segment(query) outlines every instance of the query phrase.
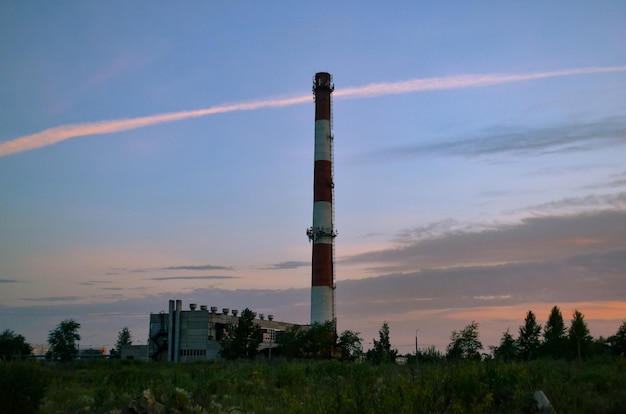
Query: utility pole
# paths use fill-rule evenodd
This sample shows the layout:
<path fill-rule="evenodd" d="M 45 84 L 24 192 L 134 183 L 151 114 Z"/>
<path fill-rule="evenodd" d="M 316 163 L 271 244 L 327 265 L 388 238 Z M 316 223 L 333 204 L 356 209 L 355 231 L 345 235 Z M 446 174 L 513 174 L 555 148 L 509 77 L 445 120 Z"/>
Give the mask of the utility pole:
<path fill-rule="evenodd" d="M 418 340 L 417 336 L 419 329 L 416 329 L 415 344 L 415 351 L 416 367 L 418 364 Z"/>

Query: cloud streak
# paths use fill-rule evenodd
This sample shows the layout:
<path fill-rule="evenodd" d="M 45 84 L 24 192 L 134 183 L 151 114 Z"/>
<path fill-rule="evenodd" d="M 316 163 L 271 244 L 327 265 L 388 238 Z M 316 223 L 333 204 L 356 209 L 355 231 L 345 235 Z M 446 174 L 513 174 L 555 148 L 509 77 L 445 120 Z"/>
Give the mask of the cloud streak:
<path fill-rule="evenodd" d="M 462 157 L 489 157 L 501 155 L 524 156 L 538 156 L 556 153 L 583 152 L 595 150 L 602 147 L 612 147 L 620 145 L 624 145 L 626 136 L 626 117 L 620 116 L 616 116 L 607 118 L 585 122 L 574 122 L 566 124 L 534 129 L 518 128 L 505 128 L 501 127 L 496 130 L 487 131 L 475 137 L 465 137 L 443 142 L 402 146 L 379 152 L 366 154 L 364 158 L 369 162 L 373 160 L 393 160 L 433 154 Z M 616 186 L 621 186 L 620 182 L 616 180 Z"/>
<path fill-rule="evenodd" d="M 178 280 L 213 280 L 230 279 L 234 279 L 238 277 L 232 276 L 173 276 L 171 277 L 158 277 L 146 279 L 145 280 L 161 281 Z"/>
<path fill-rule="evenodd" d="M 282 262 L 274 264 L 273 264 L 266 268 L 266 269 L 271 270 L 276 270 L 295 269 L 301 267 L 310 266 L 311 264 L 310 262 L 298 261 L 284 261 L 286 262 Z"/>
<path fill-rule="evenodd" d="M 81 297 L 77 296 L 50 296 L 46 297 L 42 297 L 38 298 L 34 297 L 29 297 L 21 298 L 19 299 L 23 301 L 46 302 L 68 302 L 77 301 L 81 299 Z"/>
<path fill-rule="evenodd" d="M 172 266 L 161 268 L 164 270 L 203 270 L 201 271 L 208 270 L 230 270 L 233 268 L 225 266 L 215 265 L 205 264 L 207 265 L 190 265 L 176 266 Z"/>
<path fill-rule="evenodd" d="M 204 109 L 161 114 L 136 118 L 67 125 L 50 128 L 40 132 L 0 143 L 0 157 L 48 146 L 73 138 L 93 135 L 110 134 L 170 122 L 230 112 L 290 106 L 310 101 L 310 95 L 287 98 L 279 98 L 217 106 Z M 617 66 L 613 67 L 595 67 L 523 74 L 499 74 L 465 75 L 419 79 L 399 82 L 377 83 L 336 90 L 335 97 L 339 99 L 349 99 L 368 98 L 386 95 L 403 94 L 425 91 L 444 90 L 488 86 L 492 85 L 557 77 L 626 71 L 626 66 Z"/>
<path fill-rule="evenodd" d="M 430 269 L 418 272 L 383 275 L 366 279 L 339 282 L 337 298 L 341 301 L 341 308 L 348 314 L 369 314 L 384 315 L 390 312 L 399 315 L 419 310 L 452 309 L 482 307 L 488 301 L 490 306 L 508 306 L 535 302 L 554 303 L 592 301 L 621 301 L 625 290 L 622 276 L 607 272 L 599 274 L 594 266 L 582 271 L 565 261 L 548 262 L 455 268 L 438 270 Z M 596 257 L 601 267 L 604 259 L 602 254 L 598 254 Z M 589 278 L 591 274 L 599 275 L 596 279 Z"/>
<path fill-rule="evenodd" d="M 519 263 L 533 263 L 584 254 L 598 253 L 618 249 L 626 249 L 626 211 L 603 210 L 594 213 L 560 216 L 538 216 L 525 218 L 518 225 L 506 225 L 474 231 L 470 229 L 459 229 L 455 222 L 434 225 L 432 229 L 423 227 L 405 230 L 401 235 L 403 243 L 396 247 L 372 251 L 342 258 L 339 263 L 343 265 L 374 266 L 365 270 L 374 273 L 383 273 L 413 272 L 430 268 L 435 269 L 486 266 L 496 266 Z"/>

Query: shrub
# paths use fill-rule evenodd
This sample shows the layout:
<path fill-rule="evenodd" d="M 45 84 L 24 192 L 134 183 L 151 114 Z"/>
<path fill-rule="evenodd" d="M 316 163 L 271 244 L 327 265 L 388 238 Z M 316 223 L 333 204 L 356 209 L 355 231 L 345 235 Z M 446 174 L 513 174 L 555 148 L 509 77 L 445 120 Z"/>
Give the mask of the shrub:
<path fill-rule="evenodd" d="M 16 361 L 0 363 L 0 397 L 3 412 L 12 413 L 36 413 L 39 404 L 45 394 L 47 382 L 47 376 L 45 371 L 38 363 L 30 361 Z"/>

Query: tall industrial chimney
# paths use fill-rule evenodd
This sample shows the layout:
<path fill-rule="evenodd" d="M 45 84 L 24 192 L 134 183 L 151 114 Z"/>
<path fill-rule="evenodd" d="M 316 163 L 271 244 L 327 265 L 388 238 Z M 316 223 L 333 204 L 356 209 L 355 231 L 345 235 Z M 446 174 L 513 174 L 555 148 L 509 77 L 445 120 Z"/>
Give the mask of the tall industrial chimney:
<path fill-rule="evenodd" d="M 334 228 L 333 190 L 334 186 L 332 162 L 333 158 L 333 145 L 331 107 L 331 94 L 334 89 L 331 75 L 325 72 L 315 73 L 313 91 L 315 102 L 315 135 L 314 168 L 314 187 L 313 225 L 307 231 L 308 239 L 313 243 L 312 252 L 311 324 L 322 323 L 335 320 L 334 305 L 334 239 L 336 235 Z"/>

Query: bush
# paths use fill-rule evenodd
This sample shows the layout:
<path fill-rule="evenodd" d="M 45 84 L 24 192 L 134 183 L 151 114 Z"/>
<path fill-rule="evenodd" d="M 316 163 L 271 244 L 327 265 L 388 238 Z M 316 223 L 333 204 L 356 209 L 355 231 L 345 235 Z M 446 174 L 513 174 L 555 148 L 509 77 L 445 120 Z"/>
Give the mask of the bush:
<path fill-rule="evenodd" d="M 12 413 L 36 413 L 40 402 L 45 395 L 47 380 L 47 376 L 44 370 L 38 363 L 31 361 L 16 361 L 0 363 L 0 397 L 3 412 Z"/>

